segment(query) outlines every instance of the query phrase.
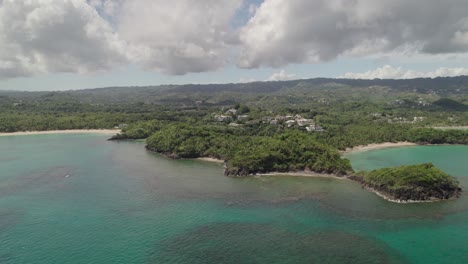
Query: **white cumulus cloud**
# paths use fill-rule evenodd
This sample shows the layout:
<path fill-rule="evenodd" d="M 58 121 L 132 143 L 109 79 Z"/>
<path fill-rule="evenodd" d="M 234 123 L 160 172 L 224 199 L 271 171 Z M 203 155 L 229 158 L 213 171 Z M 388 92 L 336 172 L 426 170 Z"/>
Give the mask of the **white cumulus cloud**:
<path fill-rule="evenodd" d="M 8 77 L 27 76 L 39 73 L 60 72 L 86 73 L 109 69 L 126 60 L 123 54 L 124 44 L 118 38 L 107 21 L 101 18 L 93 7 L 83 0 L 30 0 L 26 1 L 4 0 L 0 2 L 0 77 Z"/>
<path fill-rule="evenodd" d="M 275 67 L 280 68 L 292 63 L 318 63 L 332 60 L 340 56 L 387 56 L 391 54 L 440 54 L 459 55 L 468 53 L 468 1 L 458 0 L 265 0 L 261 3 L 242 0 L 6 0 L 0 0 L 0 78 L 8 78 L 46 73 L 66 72 L 71 73 L 91 73 L 112 69 L 119 65 L 134 65 L 142 69 L 175 75 L 218 70 L 233 61 L 243 68 Z M 270 78 L 279 80 L 291 78 L 286 72 L 280 72 Z M 247 16 L 247 24 L 239 26 L 240 21 L 245 21 Z"/>
<path fill-rule="evenodd" d="M 468 75 L 468 68 L 439 68 L 435 70 L 426 72 L 410 70 L 404 69 L 400 67 L 394 67 L 390 65 L 386 65 L 376 69 L 361 73 L 346 73 L 338 78 L 359 79 L 401 79 L 424 78 L 449 77 Z"/>
<path fill-rule="evenodd" d="M 0 0 L 0 78 L 5 78 L 57 72 L 88 73 L 110 69 L 120 64 L 134 64 L 142 68 L 170 74 L 182 74 L 215 70 L 225 65 L 229 46 L 228 41 L 233 38 L 233 31 L 230 27 L 230 22 L 236 11 L 242 5 L 242 0 L 176 0 L 170 1 L 158 0 Z"/>
<path fill-rule="evenodd" d="M 292 63 L 314 63 L 332 60 L 341 55 L 352 56 L 364 56 L 373 54 L 398 51 L 416 53 L 434 54 L 451 53 L 464 53 L 468 51 L 468 1 L 456 0 L 346 0 L 265 0 L 245 27 L 240 31 L 241 54 L 237 65 L 247 68 L 254 68 L 264 66 L 280 67 Z"/>
<path fill-rule="evenodd" d="M 279 81 L 292 80 L 296 78 L 298 76 L 295 74 L 288 73 L 284 70 L 280 70 L 279 72 L 274 73 L 269 77 L 265 80 L 268 81 Z"/>
<path fill-rule="evenodd" d="M 228 47 L 227 43 L 231 36 L 230 22 L 236 11 L 242 4 L 242 0 L 176 0 L 172 1 L 160 0 L 128 0 L 123 3 L 117 24 L 119 35 L 130 45 L 129 54 L 131 60 L 144 68 L 170 74 L 183 74 L 191 72 L 201 72 L 215 70 L 225 65 L 227 57 Z"/>

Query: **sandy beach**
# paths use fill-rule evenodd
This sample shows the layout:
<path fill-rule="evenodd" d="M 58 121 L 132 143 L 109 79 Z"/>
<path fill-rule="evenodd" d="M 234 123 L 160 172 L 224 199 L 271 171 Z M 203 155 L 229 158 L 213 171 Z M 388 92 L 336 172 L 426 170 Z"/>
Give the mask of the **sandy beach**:
<path fill-rule="evenodd" d="M 344 179 L 348 178 L 346 176 L 340 177 L 335 175 L 312 172 L 306 171 L 302 171 L 298 172 L 278 172 L 262 173 L 264 174 L 259 173 L 254 175 L 249 175 L 254 177 L 269 176 L 281 176 L 300 177 L 308 177 L 329 178 Z M 219 159 L 206 157 L 203 157 L 195 159 L 197 160 L 209 162 L 220 163 L 224 163 L 224 161 Z"/>
<path fill-rule="evenodd" d="M 381 149 L 398 147 L 411 146 L 417 146 L 418 144 L 410 142 L 395 142 L 397 143 L 390 142 L 387 142 L 383 143 L 373 144 L 357 146 L 352 148 L 348 148 L 344 151 L 341 151 L 342 154 L 347 154 L 353 152 L 357 152 L 375 150 Z"/>
<path fill-rule="evenodd" d="M 201 158 L 197 158 L 197 160 L 209 162 L 220 163 L 224 163 L 224 161 L 219 159 L 206 157 L 199 157 Z"/>
<path fill-rule="evenodd" d="M 92 129 L 88 130 L 62 130 L 40 131 L 28 131 L 20 132 L 4 133 L 0 133 L 0 136 L 21 136 L 32 135 L 53 134 L 81 134 L 85 133 L 92 134 L 99 134 L 112 135 L 116 134 L 120 132 L 120 130 L 102 129 Z"/>
<path fill-rule="evenodd" d="M 327 174 L 302 171 L 304 172 L 272 172 L 270 173 L 251 175 L 255 177 L 270 176 L 280 176 L 299 177 L 304 177 L 323 178 L 331 178 L 343 180 L 348 179 L 346 176 L 338 176 L 331 174 Z"/>

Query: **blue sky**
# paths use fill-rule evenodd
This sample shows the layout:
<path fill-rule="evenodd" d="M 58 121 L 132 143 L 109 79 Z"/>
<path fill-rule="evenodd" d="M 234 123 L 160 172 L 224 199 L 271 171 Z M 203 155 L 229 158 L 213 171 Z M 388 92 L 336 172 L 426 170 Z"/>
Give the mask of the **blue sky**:
<path fill-rule="evenodd" d="M 167 1 L 157 0 L 34 0 L 29 2 L 6 0 L 0 3 L 0 90 L 62 90 L 117 86 L 140 86 L 166 84 L 205 83 L 223 83 L 323 77 L 372 78 L 406 78 L 468 75 L 468 15 L 461 11 L 468 9 L 468 3 L 460 6 L 460 1 L 450 0 L 441 5 L 437 0 L 414 0 L 425 4 L 425 9 L 406 12 L 416 6 L 401 0 L 360 0 L 351 5 L 349 1 L 301 0 L 282 1 L 278 0 L 202 0 L 198 1 L 182 0 Z"/>

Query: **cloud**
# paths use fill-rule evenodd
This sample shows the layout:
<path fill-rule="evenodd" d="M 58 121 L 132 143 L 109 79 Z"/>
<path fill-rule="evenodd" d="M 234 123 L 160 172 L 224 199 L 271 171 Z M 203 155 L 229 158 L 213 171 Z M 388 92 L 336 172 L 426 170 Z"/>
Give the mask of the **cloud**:
<path fill-rule="evenodd" d="M 359 79 L 401 79 L 424 78 L 449 77 L 465 75 L 468 75 L 468 68 L 440 68 L 433 71 L 423 72 L 411 70 L 406 70 L 400 67 L 394 67 L 389 65 L 385 65 L 385 66 L 369 71 L 362 73 L 346 73 L 338 78 Z"/>
<path fill-rule="evenodd" d="M 117 10 L 121 5 L 123 0 L 88 0 L 88 3 L 99 11 L 103 12 L 106 16 L 114 16 Z"/>
<path fill-rule="evenodd" d="M 228 40 L 233 39 L 233 31 L 230 27 L 230 22 L 236 11 L 242 5 L 242 0 L 201 0 L 197 1 L 185 0 L 166 1 L 162 0 L 30 0 L 26 1 L 0 0 L 0 78 L 27 76 L 43 73 L 65 72 L 74 73 L 92 73 L 113 68 L 120 64 L 133 64 L 145 69 L 170 74 L 182 74 L 215 70 L 225 65 L 229 47 Z"/>
<path fill-rule="evenodd" d="M 329 61 L 342 55 L 351 56 L 365 56 L 379 53 L 398 52 L 411 54 L 416 53 L 434 54 L 453 53 L 463 53 L 468 51 L 468 1 L 456 0 L 441 1 L 437 0 L 323 0 L 265 0 L 247 24 L 240 32 L 241 52 L 238 65 L 245 68 L 254 68 L 264 66 L 280 67 L 292 63 L 315 63 Z"/>
<path fill-rule="evenodd" d="M 242 0 L 199 0 L 195 2 L 191 0 L 168 1 L 164 0 L 128 0 L 123 2 L 117 25 L 119 35 L 130 45 L 129 52 L 130 60 L 147 69 L 170 74 L 183 74 L 191 72 L 201 72 L 215 70 L 225 65 L 228 51 L 228 40 L 232 38 L 230 26 L 230 22 L 236 11 L 242 4 Z"/>
<path fill-rule="evenodd" d="M 298 76 L 295 74 L 290 74 L 285 71 L 286 70 L 282 70 L 278 72 L 273 74 L 265 80 L 268 81 L 282 81 L 295 79 Z"/>
<path fill-rule="evenodd" d="M 123 55 L 124 44 L 117 38 L 108 22 L 101 18 L 93 7 L 81 0 L 34 0 L 26 1 L 4 0 L 0 2 L 0 77 L 9 77 L 28 76 L 40 73 L 60 72 L 87 73 L 110 69 L 117 64 L 127 61 Z"/>
<path fill-rule="evenodd" d="M 218 70 L 233 60 L 242 68 L 274 67 L 279 68 L 292 63 L 317 63 L 329 61 L 341 56 L 389 56 L 395 54 L 446 54 L 455 55 L 468 54 L 468 1 L 458 0 L 392 0 L 266 0 L 262 1 L 232 0 L 58 0 L 0 0 L 0 78 L 7 78 L 57 72 L 78 73 L 91 73 L 108 70 L 120 65 L 134 65 L 143 69 L 174 75 Z M 274 79 L 289 78 L 287 73 L 278 72 Z"/>

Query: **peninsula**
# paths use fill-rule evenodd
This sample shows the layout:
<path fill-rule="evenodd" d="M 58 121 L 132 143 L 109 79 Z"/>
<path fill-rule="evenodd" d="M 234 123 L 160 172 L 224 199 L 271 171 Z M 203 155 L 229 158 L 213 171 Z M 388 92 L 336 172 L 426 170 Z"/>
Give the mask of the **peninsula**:
<path fill-rule="evenodd" d="M 452 78 L 403 80 L 355 80 L 323 78 L 274 82 L 259 82 L 234 84 L 184 85 L 137 87 L 122 87 L 60 92 L 0 92 L 0 133 L 7 135 L 19 135 L 35 133 L 107 133 L 108 129 L 120 129 L 111 140 L 135 139 L 146 140 L 146 149 L 174 158 L 200 158 L 221 160 L 225 164 L 224 176 L 241 177 L 266 174 L 327 175 L 344 178 L 355 175 L 367 187 L 377 189 L 387 195 L 393 195 L 394 186 L 373 186 L 357 176 L 347 158 L 342 155 L 346 150 L 367 150 L 385 147 L 436 144 L 468 144 L 468 130 L 458 129 L 438 129 L 442 127 L 464 127 L 468 125 L 468 77 L 461 76 Z M 396 196 L 396 199 L 432 199 L 429 197 L 442 197 L 446 194 L 437 195 L 427 188 L 427 193 L 421 192 L 416 197 Z M 448 191 L 448 195 L 455 197 L 459 191 Z M 42 132 L 24 132 L 20 131 L 46 131 Z M 417 187 L 430 188 L 424 185 Z"/>

